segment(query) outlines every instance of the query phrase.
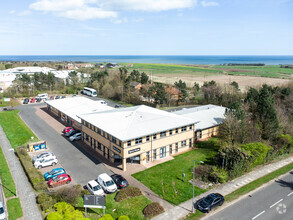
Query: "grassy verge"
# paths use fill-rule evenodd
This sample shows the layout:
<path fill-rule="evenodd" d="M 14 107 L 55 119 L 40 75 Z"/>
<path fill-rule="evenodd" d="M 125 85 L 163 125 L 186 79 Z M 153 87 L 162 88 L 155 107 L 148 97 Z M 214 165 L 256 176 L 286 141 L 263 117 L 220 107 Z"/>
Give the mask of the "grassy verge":
<path fill-rule="evenodd" d="M 30 137 L 34 137 L 35 142 L 36 141 L 38 140 L 36 136 L 34 134 L 21 119 L 18 115 L 19 110 L 15 110 L 13 111 L 1 112 L 0 115 L 0 123 L 9 141 L 13 148 L 15 148 L 24 144 L 32 138 Z"/>
<path fill-rule="evenodd" d="M 151 203 L 151 202 L 147 197 L 143 196 L 134 197 L 124 200 L 120 202 L 116 202 L 114 199 L 116 195 L 116 193 L 105 196 L 107 197 L 106 198 L 106 209 L 105 213 L 107 214 L 111 214 L 112 215 L 114 219 L 118 219 L 118 217 L 122 215 L 126 215 L 131 219 L 140 220 L 145 218 L 143 214 L 143 210 L 147 205 Z M 88 208 L 88 217 L 93 220 L 98 218 L 99 215 L 103 213 L 103 210 L 101 209 Z M 82 211 L 84 211 L 83 204 L 83 198 L 80 198 L 78 204 L 76 208 L 78 208 Z M 116 209 L 116 211 L 112 210 Z"/>
<path fill-rule="evenodd" d="M 177 156 L 172 160 L 158 165 L 148 169 L 144 171 L 133 174 L 134 177 L 164 199 L 173 204 L 177 205 L 191 198 L 192 198 L 192 184 L 188 182 L 192 177 L 193 160 L 202 161 L 209 163 L 215 155 L 217 151 L 219 146 L 215 143 L 215 139 L 212 139 L 206 142 L 202 142 L 200 148 L 188 152 Z M 199 195 L 206 191 L 202 189 L 195 187 L 195 196 Z M 185 173 L 185 181 L 182 180 L 182 174 Z"/>
<path fill-rule="evenodd" d="M 0 174 L 2 182 L 3 188 L 4 193 L 6 198 L 8 198 L 14 196 L 16 192 L 15 184 L 14 182 L 11 174 L 7 163 L 5 158 L 1 146 L 0 149 Z"/>
<path fill-rule="evenodd" d="M 271 173 L 264 176 L 240 188 L 225 196 L 225 200 L 226 202 L 230 202 L 260 187 L 264 184 L 284 174 L 285 174 L 293 169 L 293 163 L 290 164 L 285 166 Z M 201 211 L 197 211 L 196 214 L 191 214 L 184 220 L 196 220 L 201 218 L 206 214 L 199 212 Z"/>
<path fill-rule="evenodd" d="M 5 100 L 4 99 L 0 99 L 0 107 L 5 107 L 7 103 L 3 101 Z"/>
<path fill-rule="evenodd" d="M 9 220 L 15 220 L 23 216 L 23 214 L 19 198 L 14 198 L 12 199 L 11 199 L 7 201 L 7 205 Z"/>

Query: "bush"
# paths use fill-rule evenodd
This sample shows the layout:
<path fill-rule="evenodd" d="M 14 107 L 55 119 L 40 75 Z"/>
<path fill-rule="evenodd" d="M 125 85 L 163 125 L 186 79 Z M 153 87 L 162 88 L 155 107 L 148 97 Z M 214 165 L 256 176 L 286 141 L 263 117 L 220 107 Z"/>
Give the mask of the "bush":
<path fill-rule="evenodd" d="M 102 217 L 98 219 L 100 220 L 114 220 L 114 218 L 109 214 L 107 214 Z"/>
<path fill-rule="evenodd" d="M 195 167 L 194 172 L 195 178 L 199 179 L 204 182 L 206 182 L 210 181 L 209 175 L 213 172 L 213 166 L 209 165 L 200 165 Z"/>
<path fill-rule="evenodd" d="M 75 208 L 69 204 L 65 202 L 59 202 L 54 205 L 54 210 L 55 208 L 56 212 L 52 212 L 48 215 L 46 219 L 49 220 L 58 220 L 69 219 L 67 220 L 76 219 L 87 219 L 89 218 L 84 218 L 83 214 L 81 211 L 73 209 Z"/>
<path fill-rule="evenodd" d="M 53 206 L 56 202 L 55 199 L 54 199 L 49 195 L 47 193 L 43 192 L 44 193 L 40 193 L 37 198 L 37 202 L 40 206 L 42 210 L 43 211 L 44 211 L 53 207 Z"/>
<path fill-rule="evenodd" d="M 142 194 L 141 190 L 139 188 L 135 187 L 127 187 L 129 188 L 125 188 L 121 190 L 116 194 L 115 199 L 116 202 L 120 202 L 126 199 L 137 196 L 141 196 Z"/>
<path fill-rule="evenodd" d="M 33 187 L 36 191 L 42 191 L 47 190 L 47 185 L 43 176 L 41 172 L 33 166 L 32 160 L 28 154 L 25 147 L 24 146 L 19 148 L 16 151 L 17 156 L 18 156 L 25 171 L 27 176 Z"/>
<path fill-rule="evenodd" d="M 229 176 L 228 175 L 227 171 L 224 169 L 216 167 L 213 167 L 213 171 L 212 173 L 215 179 L 213 180 L 215 180 L 214 183 L 223 183 L 227 182 Z"/>
<path fill-rule="evenodd" d="M 117 219 L 120 220 L 129 220 L 131 219 L 127 216 L 123 215 L 124 216 L 121 216 Z"/>
<path fill-rule="evenodd" d="M 82 190 L 80 185 L 74 185 L 76 186 L 69 187 L 65 187 L 58 190 L 56 192 L 53 197 L 57 202 L 61 202 L 64 201 L 72 205 L 76 205 L 77 201 L 77 199 L 81 196 L 81 192 Z"/>
<path fill-rule="evenodd" d="M 164 212 L 164 208 L 158 203 L 156 202 L 154 202 L 145 207 L 145 210 L 144 208 L 143 212 L 146 218 L 151 218 L 156 216 Z"/>

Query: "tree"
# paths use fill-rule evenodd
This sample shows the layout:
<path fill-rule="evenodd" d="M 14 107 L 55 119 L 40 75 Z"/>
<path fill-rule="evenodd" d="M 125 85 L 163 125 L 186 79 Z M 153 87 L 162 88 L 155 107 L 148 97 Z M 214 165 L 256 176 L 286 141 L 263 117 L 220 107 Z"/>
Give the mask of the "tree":
<path fill-rule="evenodd" d="M 65 202 L 59 202 L 54 205 L 54 209 L 57 211 L 53 212 L 49 213 L 49 214 L 46 219 L 49 220 L 61 220 L 66 219 L 70 220 L 79 219 L 86 219 L 90 220 L 88 218 L 84 218 L 83 214 L 81 211 L 77 210 L 75 210 L 73 206 Z"/>
<path fill-rule="evenodd" d="M 120 76 L 120 80 L 124 83 L 127 77 L 127 75 L 128 71 L 126 67 L 120 67 L 119 70 Z"/>
<path fill-rule="evenodd" d="M 235 81 L 234 81 L 231 83 L 229 84 L 237 89 L 235 90 L 239 90 L 239 86 L 237 82 Z"/>
<path fill-rule="evenodd" d="M 152 96 L 155 100 L 155 103 L 158 104 L 163 104 L 166 100 L 166 98 L 167 94 L 163 85 L 164 84 L 159 83 L 155 83 L 155 85 L 151 87 L 150 86 L 150 91 L 152 95 Z"/>
<path fill-rule="evenodd" d="M 148 75 L 146 73 L 142 72 L 140 82 L 143 84 L 147 84 L 147 83 L 149 79 Z"/>
<path fill-rule="evenodd" d="M 195 82 L 192 88 L 192 90 L 195 97 L 198 92 L 199 92 L 200 88 L 199 84 Z"/>
<path fill-rule="evenodd" d="M 55 82 L 55 75 L 51 72 L 50 71 L 47 75 L 47 83 L 50 89 L 53 88 L 54 88 L 56 80 Z"/>
<path fill-rule="evenodd" d="M 17 99 L 13 98 L 12 99 L 11 98 L 9 102 L 7 102 L 7 106 L 10 106 L 12 109 L 16 106 L 20 105 L 19 101 Z"/>
<path fill-rule="evenodd" d="M 180 82 L 175 82 L 174 85 L 176 88 L 180 90 L 180 94 L 179 97 L 178 102 L 185 102 L 185 98 L 186 99 L 188 95 L 187 90 L 186 83 L 181 80 L 178 81 Z"/>

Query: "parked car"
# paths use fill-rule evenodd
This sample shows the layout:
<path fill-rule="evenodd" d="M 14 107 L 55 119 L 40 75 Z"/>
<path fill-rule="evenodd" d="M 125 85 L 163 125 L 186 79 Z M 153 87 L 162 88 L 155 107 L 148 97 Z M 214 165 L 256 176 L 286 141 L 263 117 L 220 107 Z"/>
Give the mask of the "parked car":
<path fill-rule="evenodd" d="M 104 192 L 100 185 L 98 184 L 96 180 L 92 180 L 88 182 L 86 186 L 89 192 L 93 195 L 99 195 L 103 196 L 104 194 Z"/>
<path fill-rule="evenodd" d="M 69 137 L 77 133 L 81 133 L 80 132 L 79 130 L 72 130 L 68 132 L 64 135 L 67 137 Z"/>
<path fill-rule="evenodd" d="M 48 94 L 47 93 L 44 93 L 42 94 L 37 95 L 36 99 L 37 98 L 44 99 L 48 98 Z"/>
<path fill-rule="evenodd" d="M 43 100 L 40 98 L 36 98 L 36 102 L 41 102 Z"/>
<path fill-rule="evenodd" d="M 63 131 L 63 133 L 66 133 L 72 130 L 75 130 L 71 127 L 65 127 Z"/>
<path fill-rule="evenodd" d="M 28 104 L 29 103 L 29 99 L 27 98 L 25 98 L 23 102 L 23 104 Z"/>
<path fill-rule="evenodd" d="M 52 187 L 50 188 L 58 186 L 65 184 L 69 184 L 71 182 L 71 178 L 70 175 L 66 174 L 62 174 L 57 176 L 56 176 L 49 180 L 48 183 L 49 187 Z"/>
<path fill-rule="evenodd" d="M 117 108 L 121 108 L 123 106 L 118 104 L 117 104 L 113 107 Z"/>
<path fill-rule="evenodd" d="M 118 188 L 120 188 L 120 189 L 128 187 L 128 185 L 129 185 L 127 180 L 122 176 L 118 174 L 114 174 L 112 175 L 111 176 L 111 177 L 114 181 Z"/>
<path fill-rule="evenodd" d="M 76 94 L 73 94 L 72 97 L 76 97 Z"/>
<path fill-rule="evenodd" d="M 50 100 L 54 100 L 54 96 L 50 96 Z"/>
<path fill-rule="evenodd" d="M 56 165 L 58 162 L 57 158 L 45 158 L 47 159 L 38 160 L 34 162 L 34 166 L 39 169 L 44 168 L 42 167 L 52 166 Z"/>
<path fill-rule="evenodd" d="M 56 169 L 52 169 L 51 171 L 45 173 L 44 176 L 44 177 L 46 181 L 51 179 L 56 176 L 63 174 L 66 174 L 65 170 L 62 168 L 54 168 Z"/>
<path fill-rule="evenodd" d="M 36 99 L 35 98 L 31 98 L 30 103 L 35 103 L 36 101 Z"/>
<path fill-rule="evenodd" d="M 51 158 L 56 158 L 56 156 L 51 152 L 44 152 L 46 153 L 42 153 L 34 157 L 33 158 L 33 162 L 37 161 L 38 160 L 46 159 Z"/>
<path fill-rule="evenodd" d="M 55 99 L 59 99 L 61 97 L 57 95 L 55 98 Z"/>
<path fill-rule="evenodd" d="M 7 217 L 5 209 L 3 202 L 0 201 L 0 220 L 6 220 L 7 218 Z"/>
<path fill-rule="evenodd" d="M 62 97 L 61 95 L 61 99 L 67 98 L 66 97 L 64 94 Z"/>
<path fill-rule="evenodd" d="M 224 202 L 224 196 L 218 193 L 212 193 L 207 196 L 199 200 L 198 201 L 195 206 L 197 206 L 194 208 L 196 208 L 202 212 L 207 213 L 208 213 L 214 208 L 218 206 L 221 206 Z"/>
<path fill-rule="evenodd" d="M 108 174 L 104 173 L 98 176 L 97 181 L 106 193 L 113 193 L 117 191 L 117 187 L 113 180 Z"/>
<path fill-rule="evenodd" d="M 78 133 L 77 133 L 69 137 L 69 139 L 70 141 L 81 140 L 81 132 L 80 132 Z"/>

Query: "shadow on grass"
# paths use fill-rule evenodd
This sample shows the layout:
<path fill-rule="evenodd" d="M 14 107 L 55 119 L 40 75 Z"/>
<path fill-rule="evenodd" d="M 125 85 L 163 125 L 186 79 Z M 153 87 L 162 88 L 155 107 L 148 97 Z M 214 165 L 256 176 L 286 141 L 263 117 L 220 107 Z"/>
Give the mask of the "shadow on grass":
<path fill-rule="evenodd" d="M 12 194 L 15 196 L 16 196 L 16 193 L 12 191 L 4 185 L 0 183 L 1 186 L 7 190 Z"/>

